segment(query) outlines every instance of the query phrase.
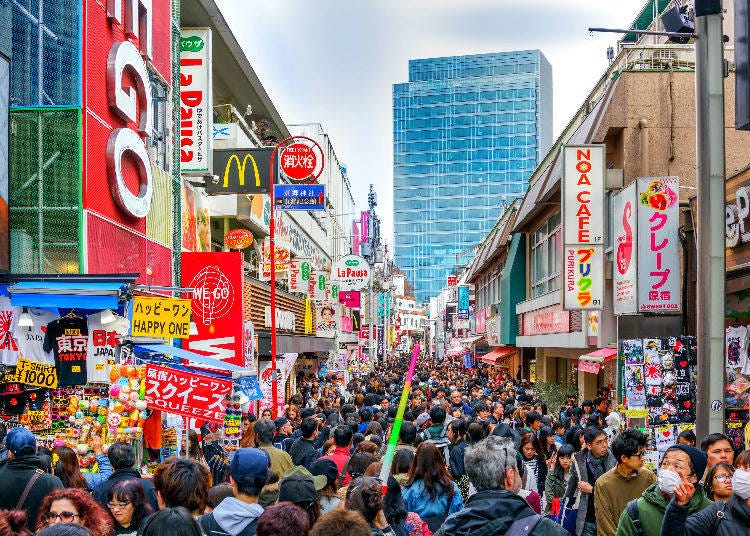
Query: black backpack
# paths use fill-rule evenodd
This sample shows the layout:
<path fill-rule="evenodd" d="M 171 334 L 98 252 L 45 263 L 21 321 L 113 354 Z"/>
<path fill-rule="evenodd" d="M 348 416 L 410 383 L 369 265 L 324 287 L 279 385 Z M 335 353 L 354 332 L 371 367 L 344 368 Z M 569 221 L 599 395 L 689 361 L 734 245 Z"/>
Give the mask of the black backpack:
<path fill-rule="evenodd" d="M 201 515 L 198 519 L 199 524 L 205 536 L 232 536 L 221 528 L 215 519 L 212 512 L 210 513 Z M 245 529 L 236 536 L 255 536 L 256 532 L 257 518 L 245 527 Z"/>

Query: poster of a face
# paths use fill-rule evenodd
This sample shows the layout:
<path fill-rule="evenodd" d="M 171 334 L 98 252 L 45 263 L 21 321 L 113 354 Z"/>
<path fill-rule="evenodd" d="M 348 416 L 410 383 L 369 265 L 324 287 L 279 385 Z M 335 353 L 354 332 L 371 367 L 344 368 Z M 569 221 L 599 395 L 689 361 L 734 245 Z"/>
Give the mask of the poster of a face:
<path fill-rule="evenodd" d="M 316 316 L 316 336 L 323 337 L 334 338 L 339 330 L 340 314 L 340 305 L 326 302 L 317 305 Z"/>

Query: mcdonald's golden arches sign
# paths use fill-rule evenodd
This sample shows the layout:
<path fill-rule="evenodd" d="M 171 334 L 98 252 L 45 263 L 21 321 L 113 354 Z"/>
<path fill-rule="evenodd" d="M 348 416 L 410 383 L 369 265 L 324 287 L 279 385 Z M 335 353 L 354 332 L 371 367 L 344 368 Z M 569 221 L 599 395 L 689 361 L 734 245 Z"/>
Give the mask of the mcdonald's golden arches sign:
<path fill-rule="evenodd" d="M 243 194 L 269 193 L 273 182 L 269 176 L 269 164 L 273 148 L 213 150 L 213 174 L 218 177 L 218 181 L 206 180 L 205 190 L 208 194 L 228 194 L 232 193 Z M 274 180 L 277 174 L 277 166 L 274 166 Z"/>

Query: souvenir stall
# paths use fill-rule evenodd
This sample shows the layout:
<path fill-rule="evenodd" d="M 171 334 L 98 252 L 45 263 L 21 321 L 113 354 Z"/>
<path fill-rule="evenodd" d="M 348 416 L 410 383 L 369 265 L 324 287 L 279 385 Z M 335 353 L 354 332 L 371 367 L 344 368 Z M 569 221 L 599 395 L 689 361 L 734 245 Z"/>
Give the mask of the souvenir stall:
<path fill-rule="evenodd" d="M 750 443 L 750 351 L 748 340 L 748 328 L 746 324 L 747 318 L 736 317 L 727 322 L 726 333 L 725 403 L 725 433 L 730 439 L 735 448 L 741 450 L 747 448 Z"/>
<path fill-rule="evenodd" d="M 103 281 L 94 277 L 94 281 L 24 281 L 0 285 L 0 371 L 2 382 L 0 394 L 0 416 L 7 427 L 25 425 L 36 434 L 41 445 L 51 448 L 65 445 L 77 451 L 83 469 L 96 470 L 91 437 L 100 435 L 105 449 L 113 442 L 130 442 L 135 446 L 139 465 L 154 465 L 166 457 L 179 454 L 180 433 L 187 428 L 210 422 L 223 438 L 239 442 L 242 404 L 259 397 L 256 377 L 239 367 L 154 341 L 188 337 L 191 318 L 189 299 L 132 296 L 134 280 Z"/>
<path fill-rule="evenodd" d="M 622 410 L 627 420 L 627 425 L 641 428 L 649 437 L 649 447 L 644 458 L 648 466 L 655 468 L 662 452 L 676 443 L 677 437 L 684 430 L 695 428 L 697 344 L 695 337 L 688 336 L 678 337 L 634 339 L 619 340 L 618 355 L 622 381 L 621 388 Z"/>

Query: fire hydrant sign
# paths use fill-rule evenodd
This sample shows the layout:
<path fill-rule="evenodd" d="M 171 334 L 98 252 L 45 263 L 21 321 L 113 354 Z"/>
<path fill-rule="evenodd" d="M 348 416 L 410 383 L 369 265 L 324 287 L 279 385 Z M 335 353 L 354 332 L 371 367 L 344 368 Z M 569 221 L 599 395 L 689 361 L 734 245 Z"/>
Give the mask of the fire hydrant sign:
<path fill-rule="evenodd" d="M 132 323 L 132 335 L 143 337 L 174 338 L 185 339 L 189 337 L 191 314 L 191 300 L 187 299 L 149 297 L 135 296 L 134 301 Z"/>
<path fill-rule="evenodd" d="M 678 235 L 679 223 L 679 181 L 677 177 L 637 178 L 638 190 L 638 291 L 639 311 L 644 312 L 680 312 L 680 248 Z"/>
<path fill-rule="evenodd" d="M 218 423 L 224 423 L 226 404 L 226 397 L 232 393 L 232 380 L 225 379 L 153 365 L 147 365 L 145 382 L 146 386 L 145 400 L 149 409 L 159 410 L 186 417 Z"/>

